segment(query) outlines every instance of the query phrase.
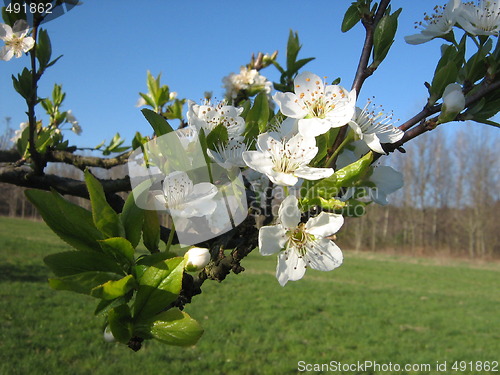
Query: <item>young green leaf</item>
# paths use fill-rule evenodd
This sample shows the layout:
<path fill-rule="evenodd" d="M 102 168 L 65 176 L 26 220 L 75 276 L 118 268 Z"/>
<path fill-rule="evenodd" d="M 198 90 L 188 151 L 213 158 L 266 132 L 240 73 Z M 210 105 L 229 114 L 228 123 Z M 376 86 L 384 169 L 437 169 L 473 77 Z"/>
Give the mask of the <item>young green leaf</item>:
<path fill-rule="evenodd" d="M 52 52 L 51 43 L 50 39 L 46 30 L 42 29 L 39 29 L 38 36 L 38 40 L 36 46 L 36 56 L 39 62 L 40 68 L 41 71 L 45 70 L 47 66 L 50 61 Z"/>
<path fill-rule="evenodd" d="M 219 124 L 207 135 L 206 140 L 206 146 L 209 148 L 207 149 L 216 150 L 217 146 L 222 144 L 223 145 L 227 143 L 228 141 L 228 133 L 227 128 L 224 124 Z"/>
<path fill-rule="evenodd" d="M 64 241 L 78 250 L 102 252 L 98 242 L 104 238 L 101 232 L 94 226 L 91 213 L 83 208 L 66 200 L 57 191 L 49 192 L 37 190 L 26 190 L 25 193 L 27 197 L 37 208 L 42 217 L 48 226 Z"/>
<path fill-rule="evenodd" d="M 131 192 L 127 198 L 124 206 L 122 211 L 119 215 L 120 220 L 124 228 L 125 232 L 125 237 L 131 244 L 133 248 L 136 248 L 140 242 L 144 217 L 144 211 L 136 205 L 134 198 L 134 192 Z"/>
<path fill-rule="evenodd" d="M 245 119 L 246 125 L 245 134 L 245 138 L 250 141 L 256 138 L 258 134 L 266 131 L 268 123 L 270 110 L 267 96 L 265 92 L 261 92 L 255 97 L 254 103 L 252 107 L 249 111 Z"/>
<path fill-rule="evenodd" d="M 70 251 L 68 252 L 57 253 L 46 256 L 44 259 L 45 264 L 49 267 L 56 276 L 66 276 L 78 274 L 85 272 L 92 271 L 111 272 L 119 275 L 123 275 L 123 271 L 113 258 L 105 254 L 93 252 L 81 251 Z"/>
<path fill-rule="evenodd" d="M 352 28 L 359 22 L 361 17 L 360 16 L 359 8 L 357 2 L 353 2 L 349 7 L 346 12 L 343 19 L 341 26 L 341 31 L 344 33 L 348 31 Z"/>
<path fill-rule="evenodd" d="M 149 319 L 157 314 L 178 298 L 181 288 L 185 261 L 183 257 L 175 257 L 160 262 L 148 268 L 139 280 L 139 288 L 137 293 L 133 311 L 134 319 L 139 320 Z"/>
<path fill-rule="evenodd" d="M 155 133 L 158 137 L 165 134 L 169 133 L 173 131 L 173 129 L 167 121 L 160 115 L 149 109 L 144 108 L 141 111 L 145 117 L 152 127 Z"/>
<path fill-rule="evenodd" d="M 159 248 L 160 234 L 160 226 L 157 211 L 145 210 L 144 213 L 144 220 L 142 228 L 143 242 L 147 249 L 151 252 L 157 252 Z"/>
<path fill-rule="evenodd" d="M 171 309 L 156 315 L 150 326 L 150 334 L 159 341 L 166 344 L 180 346 L 187 346 L 196 344 L 196 343 L 202 335 L 204 331 L 198 322 L 189 316 L 188 314 L 177 309 Z"/>
<path fill-rule="evenodd" d="M 119 297 L 123 296 L 137 285 L 133 275 L 128 275 L 119 280 L 111 280 L 92 289 L 90 293 L 90 296 L 106 300 L 112 300 Z"/>
<path fill-rule="evenodd" d="M 90 295 L 92 290 L 100 285 L 112 280 L 118 280 L 123 277 L 115 273 L 98 271 L 88 271 L 81 273 L 58 277 L 59 278 L 50 278 L 49 283 L 50 287 L 56 290 L 63 290 L 72 291 L 77 293 Z"/>
<path fill-rule="evenodd" d="M 108 314 L 108 319 L 109 327 L 112 333 L 114 338 L 118 341 L 122 343 L 127 344 L 132 336 L 133 331 L 133 327 L 131 315 L 129 305 L 124 304 L 110 310 Z"/>
<path fill-rule="evenodd" d="M 121 265 L 126 267 L 134 265 L 134 254 L 135 250 L 131 243 L 127 239 L 120 237 L 114 237 L 104 240 L 100 241 L 100 243 L 104 253 L 108 255 L 114 259 Z"/>
<path fill-rule="evenodd" d="M 95 226 L 107 237 L 120 237 L 124 236 L 124 228 L 116 212 L 111 207 L 106 200 L 105 194 L 102 186 L 96 178 L 87 170 L 84 172 L 85 179 L 91 202 L 92 210 L 92 215 Z"/>

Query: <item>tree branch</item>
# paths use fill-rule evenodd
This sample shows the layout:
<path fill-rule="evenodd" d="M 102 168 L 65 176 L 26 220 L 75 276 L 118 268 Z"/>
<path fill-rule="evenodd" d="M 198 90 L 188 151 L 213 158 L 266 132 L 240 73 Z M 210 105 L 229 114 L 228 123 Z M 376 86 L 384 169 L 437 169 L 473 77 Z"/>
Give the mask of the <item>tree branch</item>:
<path fill-rule="evenodd" d="M 376 68 L 368 68 L 368 63 L 373 49 L 374 31 L 376 26 L 383 16 L 390 3 L 390 0 L 382 0 L 379 5 L 376 13 L 373 18 L 367 17 L 362 19 L 363 26 L 365 27 L 365 39 L 357 69 L 351 90 L 354 89 L 358 98 L 359 93 L 365 80 L 372 75 Z M 345 138 L 347 133 L 348 127 L 347 125 L 341 127 L 331 149 L 335 151 L 341 144 Z M 336 157 L 331 160 L 331 165 L 335 166 Z"/>
<path fill-rule="evenodd" d="M 0 150 L 0 163 L 12 163 L 16 162 L 21 159 L 21 155 L 19 154 L 17 150 L 13 149 L 9 150 Z"/>
<path fill-rule="evenodd" d="M 86 167 L 98 167 L 102 168 L 109 169 L 113 167 L 127 163 L 129 155 L 133 152 L 131 151 L 121 154 L 114 158 L 103 158 L 90 156 L 86 156 L 74 154 L 70 152 L 64 151 L 52 151 L 47 154 L 47 161 L 54 162 L 59 162 L 63 163 L 70 164 L 84 171 Z"/>
<path fill-rule="evenodd" d="M 53 189 L 64 195 L 70 195 L 85 198 L 89 198 L 87 189 L 85 183 L 82 181 L 50 174 L 40 175 L 36 175 L 30 167 L 24 166 L 19 167 L 11 165 L 4 165 L 0 164 L 0 182 L 8 183 L 23 187 L 35 188 L 43 190 L 49 190 Z M 100 180 L 104 190 L 107 195 L 108 201 L 113 208 L 121 210 L 123 203 L 123 199 L 114 193 L 131 191 L 130 179 L 127 177 L 121 179 L 107 180 Z M 119 204 L 121 200 L 121 207 Z"/>

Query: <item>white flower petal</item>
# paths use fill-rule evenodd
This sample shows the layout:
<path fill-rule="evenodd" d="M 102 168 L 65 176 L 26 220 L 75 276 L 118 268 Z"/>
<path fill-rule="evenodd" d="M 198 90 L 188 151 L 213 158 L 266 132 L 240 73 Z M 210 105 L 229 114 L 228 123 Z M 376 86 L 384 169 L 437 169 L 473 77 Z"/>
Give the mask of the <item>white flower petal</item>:
<path fill-rule="evenodd" d="M 293 281 L 300 280 L 304 275 L 306 271 L 306 260 L 301 256 L 295 250 L 291 249 L 280 254 L 280 258 L 282 254 L 285 256 L 286 267 L 286 271 L 285 271 L 288 275 L 288 280 Z"/>
<path fill-rule="evenodd" d="M 276 171 L 273 169 L 266 173 L 266 174 L 271 181 L 275 184 L 282 186 L 294 186 L 296 185 L 298 181 L 298 177 L 290 173 L 286 173 L 278 171 Z"/>
<path fill-rule="evenodd" d="M 272 172 L 274 165 L 271 158 L 266 154 L 262 152 L 256 151 L 245 151 L 242 155 L 243 160 L 247 166 L 261 173 L 268 175 Z"/>
<path fill-rule="evenodd" d="M 298 74 L 294 80 L 294 90 L 295 94 L 305 102 L 311 102 L 314 97 L 320 95 L 324 95 L 325 89 L 323 81 L 319 76 L 308 71 Z"/>
<path fill-rule="evenodd" d="M 306 259 L 307 265 L 316 270 L 323 271 L 330 271 L 338 267 L 342 264 L 343 260 L 343 255 L 341 250 L 336 244 L 331 241 L 326 239 L 321 240 L 316 242 L 313 248 L 309 249 L 306 254 Z"/>
<path fill-rule="evenodd" d="M 10 26 L 6 24 L 0 23 L 0 39 L 4 40 L 9 39 L 12 37 L 13 32 L 11 27 Z"/>
<path fill-rule="evenodd" d="M 332 235 L 338 231 L 342 226 L 344 222 L 344 219 L 342 215 L 338 214 L 321 212 L 318 216 L 309 219 L 307 222 L 305 227 L 307 232 L 315 236 L 321 237 L 326 237 Z"/>
<path fill-rule="evenodd" d="M 23 19 L 18 19 L 14 24 L 12 28 L 12 32 L 19 36 L 19 37 L 23 37 L 27 34 L 29 30 L 29 26 L 27 22 Z"/>
<path fill-rule="evenodd" d="M 362 139 L 370 148 L 372 150 L 376 152 L 381 154 L 385 154 L 385 152 L 382 147 L 380 142 L 379 139 L 376 134 L 364 134 Z"/>
<path fill-rule="evenodd" d="M 285 228 L 290 229 L 296 228 L 300 222 L 301 213 L 298 207 L 298 201 L 296 197 L 292 195 L 288 195 L 283 201 L 280 206 L 278 214 L 281 223 Z"/>
<path fill-rule="evenodd" d="M 278 255 L 278 260 L 276 270 L 276 277 L 281 286 L 286 286 L 284 285 L 288 282 L 289 278 L 287 270 L 288 264 L 287 266 L 288 253 L 282 252 Z"/>
<path fill-rule="evenodd" d="M 300 134 L 307 138 L 313 138 L 319 135 L 326 133 L 330 129 L 332 124 L 329 120 L 325 119 L 315 118 L 310 118 L 306 119 L 300 119 L 298 123 L 298 130 Z"/>
<path fill-rule="evenodd" d="M 306 108 L 303 105 L 299 104 L 300 101 L 297 96 L 293 93 L 288 92 L 284 93 L 277 92 L 272 98 L 279 104 L 280 110 L 285 116 L 294 118 L 298 119 L 302 118 L 306 116 L 308 112 Z"/>
<path fill-rule="evenodd" d="M 218 191 L 217 187 L 211 183 L 207 182 L 200 182 L 202 183 L 195 184 L 190 195 L 196 198 L 201 197 L 210 199 L 216 195 Z"/>
<path fill-rule="evenodd" d="M 324 178 L 330 177 L 334 172 L 335 171 L 331 168 L 315 168 L 306 166 L 302 166 L 294 172 L 294 175 L 300 178 L 302 178 L 308 180 L 318 180 Z"/>
<path fill-rule="evenodd" d="M 377 132 L 377 136 L 379 139 L 380 143 L 394 143 L 398 141 L 403 138 L 404 134 L 404 132 L 397 128 L 393 126 L 388 126 L 382 129 L 381 129 Z"/>
<path fill-rule="evenodd" d="M 370 195 L 373 201 L 381 205 L 385 205 L 388 204 L 387 195 L 391 194 L 399 189 L 404 185 L 403 174 L 388 166 L 380 166 L 375 168 L 369 180 L 376 185 L 376 189 L 371 189 L 372 191 Z"/>
<path fill-rule="evenodd" d="M 407 43 L 412 45 L 416 45 L 425 43 L 429 41 L 434 38 L 433 36 L 425 35 L 421 33 L 420 33 L 418 34 L 417 34 L 406 36 L 404 38 Z"/>
<path fill-rule="evenodd" d="M 271 226 L 265 226 L 260 228 L 258 237 L 260 254 L 266 256 L 274 254 L 280 251 L 284 246 L 287 240 L 286 236 L 286 232 L 284 228 L 280 225 L 275 225 Z"/>
<path fill-rule="evenodd" d="M 6 61 L 10 61 L 14 55 L 14 51 L 13 49 L 6 46 L 4 46 L 0 51 L 0 59 Z"/>

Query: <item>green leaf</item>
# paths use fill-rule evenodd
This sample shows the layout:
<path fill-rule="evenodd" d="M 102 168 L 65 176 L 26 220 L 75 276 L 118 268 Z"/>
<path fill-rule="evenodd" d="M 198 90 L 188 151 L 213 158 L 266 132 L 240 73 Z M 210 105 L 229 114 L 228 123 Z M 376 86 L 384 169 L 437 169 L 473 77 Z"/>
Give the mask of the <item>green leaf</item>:
<path fill-rule="evenodd" d="M 39 29 L 37 42 L 36 49 L 36 56 L 39 62 L 40 68 L 43 72 L 47 66 L 50 61 L 52 52 L 51 42 L 49 37 L 47 31 L 43 29 Z"/>
<path fill-rule="evenodd" d="M 30 100 L 33 94 L 32 81 L 32 76 L 31 71 L 26 68 L 24 68 L 21 74 L 18 74 L 17 78 L 12 74 L 13 85 L 16 91 L 26 100 Z"/>
<path fill-rule="evenodd" d="M 116 273 L 97 271 L 88 271 L 86 272 L 49 279 L 49 283 L 50 287 L 56 290 L 63 290 L 72 291 L 77 293 L 90 295 L 92 290 L 94 288 L 111 280 L 119 280 L 122 276 L 116 274 Z"/>
<path fill-rule="evenodd" d="M 252 107 L 249 111 L 246 117 L 245 122 L 246 120 L 245 138 L 248 140 L 252 140 L 256 138 L 258 134 L 266 131 L 267 129 L 268 122 L 270 110 L 269 109 L 269 103 L 265 92 L 261 92 L 255 97 L 254 103 Z"/>
<path fill-rule="evenodd" d="M 344 33 L 348 31 L 352 28 L 359 22 L 361 18 L 357 2 L 353 2 L 349 7 L 346 12 L 343 19 L 341 26 L 341 31 Z"/>
<path fill-rule="evenodd" d="M 454 61 L 449 61 L 446 65 L 437 71 L 436 71 L 432 81 L 430 89 L 429 88 L 430 93 L 429 104 L 432 105 L 439 99 L 441 98 L 445 89 L 448 84 L 456 82 L 459 70 Z"/>
<path fill-rule="evenodd" d="M 90 293 L 90 296 L 106 300 L 112 300 L 119 297 L 123 296 L 137 285 L 133 275 L 128 275 L 120 279 L 115 281 L 111 280 L 107 282 L 92 289 Z"/>
<path fill-rule="evenodd" d="M 120 220 L 124 228 L 125 232 L 125 237 L 131 244 L 133 248 L 136 248 L 140 242 L 144 217 L 144 211 L 136 205 L 134 197 L 134 192 L 131 192 L 127 198 L 124 206 L 122 211 L 119 215 Z"/>
<path fill-rule="evenodd" d="M 198 133 L 198 137 L 200 144 L 201 149 L 203 153 L 204 159 L 206 164 L 210 182 L 213 183 L 212 166 L 211 168 L 212 162 L 212 161 L 210 157 L 207 152 L 208 148 L 208 144 L 207 139 L 205 135 L 204 129 L 201 128 Z"/>
<path fill-rule="evenodd" d="M 374 38 L 373 57 L 374 65 L 377 66 L 384 60 L 388 53 L 391 46 L 392 46 L 397 29 L 398 23 L 398 17 L 402 10 L 400 7 L 397 11 L 390 15 L 388 14 L 384 15 L 376 26 L 374 34 Z"/>
<path fill-rule="evenodd" d="M 311 160 L 310 165 L 314 167 L 320 165 L 321 162 L 325 157 L 327 153 L 329 142 L 329 136 L 328 132 L 326 133 L 319 135 L 321 136 L 316 137 L 316 146 L 318 147 L 318 151 L 315 157 Z"/>
<path fill-rule="evenodd" d="M 161 72 L 156 80 L 152 75 L 149 70 L 147 73 L 147 87 L 149 92 L 155 103 L 154 107 L 156 108 L 156 103 L 157 105 L 158 101 L 160 86 Z"/>
<path fill-rule="evenodd" d="M 66 276 L 78 274 L 90 271 L 111 272 L 119 275 L 123 275 L 123 271 L 113 258 L 105 254 L 93 252 L 79 251 L 68 251 L 70 252 L 65 252 L 48 255 L 44 259 L 45 264 L 49 267 L 56 276 Z"/>
<path fill-rule="evenodd" d="M 149 109 L 144 109 L 140 110 L 152 127 L 155 133 L 158 137 L 165 134 L 169 133 L 173 131 L 173 129 L 167 121 L 160 115 Z"/>
<path fill-rule="evenodd" d="M 305 65 L 309 62 L 315 59 L 316 58 L 312 57 L 310 58 L 306 58 L 296 61 L 293 66 L 293 70 L 296 72 L 297 72 Z"/>
<path fill-rule="evenodd" d="M 307 200 L 311 200 L 318 197 L 328 200 L 337 196 L 341 188 L 353 186 L 358 181 L 365 175 L 369 169 L 370 165 L 373 160 L 373 152 L 370 151 L 364 156 L 355 162 L 339 170 L 329 177 L 310 184 L 306 184 L 302 192 L 302 196 Z"/>
<path fill-rule="evenodd" d="M 134 254 L 135 250 L 131 243 L 127 239 L 120 237 L 113 237 L 115 238 L 110 238 L 100 241 L 100 243 L 104 253 L 107 254 L 118 262 L 119 264 L 127 266 L 132 266 L 134 263 Z"/>
<path fill-rule="evenodd" d="M 224 124 L 219 124 L 207 135 L 206 140 L 206 146 L 209 148 L 207 149 L 216 150 L 218 146 L 226 144 L 228 141 L 228 133 L 227 128 Z"/>
<path fill-rule="evenodd" d="M 291 70 L 295 62 L 301 47 L 299 43 L 298 33 L 295 33 L 291 30 L 290 29 L 287 45 L 287 70 Z"/>
<path fill-rule="evenodd" d="M 185 261 L 183 257 L 175 257 L 160 262 L 148 268 L 139 280 L 139 287 L 134 306 L 134 319 L 139 320 L 148 319 L 157 314 L 171 303 L 177 299 L 181 289 Z"/>
<path fill-rule="evenodd" d="M 110 310 L 108 314 L 108 321 L 109 327 L 113 335 L 116 340 L 122 343 L 127 344 L 131 338 L 133 333 L 133 327 L 131 315 L 129 305 L 124 304 Z"/>
<path fill-rule="evenodd" d="M 102 252 L 98 242 L 103 239 L 101 232 L 94 226 L 91 213 L 78 205 L 68 202 L 57 191 L 49 192 L 37 190 L 26 190 L 25 193 L 27 197 L 37 208 L 42 217 L 48 226 L 64 241 L 78 250 Z"/>
<path fill-rule="evenodd" d="M 119 218 L 117 213 L 113 210 L 106 200 L 105 194 L 102 186 L 96 178 L 91 174 L 89 170 L 86 170 L 84 175 L 91 202 L 92 210 L 92 215 L 95 226 L 107 237 L 122 237 L 124 234 L 124 229 Z"/>
<path fill-rule="evenodd" d="M 160 234 L 160 227 L 158 215 L 157 211 L 149 210 L 144 210 L 144 220 L 142 229 L 143 237 L 143 242 L 147 249 L 152 252 L 157 252 L 159 248 Z"/>
<path fill-rule="evenodd" d="M 188 346 L 196 344 L 196 343 L 202 335 L 204 331 L 198 322 L 189 316 L 188 314 L 177 309 L 171 309 L 155 316 L 155 320 L 151 323 L 150 330 L 150 334 L 156 339 L 165 344 L 180 346 Z"/>

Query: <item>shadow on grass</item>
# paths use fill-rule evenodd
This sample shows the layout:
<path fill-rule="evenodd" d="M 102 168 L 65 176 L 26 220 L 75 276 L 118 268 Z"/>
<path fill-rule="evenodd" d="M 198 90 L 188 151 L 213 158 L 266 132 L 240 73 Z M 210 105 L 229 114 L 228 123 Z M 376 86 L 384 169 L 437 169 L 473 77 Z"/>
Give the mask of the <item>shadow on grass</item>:
<path fill-rule="evenodd" d="M 24 265 L 24 266 L 9 264 L 0 264 L 0 282 L 16 281 L 27 282 L 47 282 L 48 277 L 47 274 L 47 267 L 40 265 Z"/>

